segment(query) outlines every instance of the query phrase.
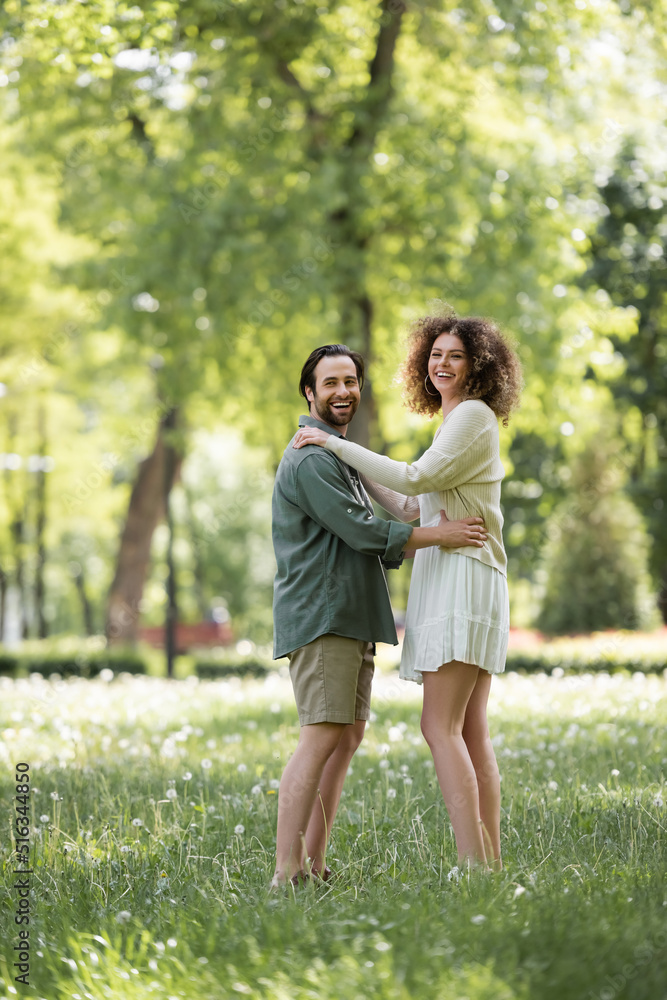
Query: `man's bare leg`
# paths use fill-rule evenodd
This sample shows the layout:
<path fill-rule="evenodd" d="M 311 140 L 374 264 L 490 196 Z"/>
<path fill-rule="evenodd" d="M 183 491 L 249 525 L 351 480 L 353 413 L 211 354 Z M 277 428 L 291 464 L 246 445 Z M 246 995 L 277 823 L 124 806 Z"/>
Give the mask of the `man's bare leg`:
<path fill-rule="evenodd" d="M 354 724 L 346 725 L 335 750 L 326 763 L 319 785 L 319 792 L 316 796 L 306 833 L 306 846 L 307 856 L 311 859 L 312 869 L 316 873 L 324 870 L 327 846 L 338 807 L 346 775 L 351 761 L 363 738 L 366 722 L 358 719 Z"/>
<path fill-rule="evenodd" d="M 325 766 L 337 747 L 346 726 L 342 724 L 324 722 L 301 727 L 297 749 L 284 769 L 279 791 L 276 860 L 276 867 L 272 884 L 277 885 L 285 882 L 304 868 L 306 855 L 306 842 L 305 835 L 315 802 Z"/>

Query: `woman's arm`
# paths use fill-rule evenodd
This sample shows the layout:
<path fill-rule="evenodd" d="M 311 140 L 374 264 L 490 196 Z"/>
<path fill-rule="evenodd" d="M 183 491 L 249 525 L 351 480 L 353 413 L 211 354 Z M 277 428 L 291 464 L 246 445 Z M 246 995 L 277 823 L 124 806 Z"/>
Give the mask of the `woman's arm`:
<path fill-rule="evenodd" d="M 293 447 L 314 443 L 321 445 L 380 485 L 410 496 L 449 489 L 471 480 L 482 471 L 497 454 L 497 423 L 490 409 L 482 401 L 470 400 L 459 404 L 447 420 L 433 444 L 415 463 L 409 464 L 392 460 L 339 437 L 327 434 L 319 429 L 307 427 L 299 430 Z"/>
<path fill-rule="evenodd" d="M 382 486 L 369 479 L 362 473 L 360 477 L 364 487 L 371 497 L 388 512 L 402 521 L 407 523 L 415 520 L 420 516 L 419 501 L 413 497 L 409 497 Z"/>

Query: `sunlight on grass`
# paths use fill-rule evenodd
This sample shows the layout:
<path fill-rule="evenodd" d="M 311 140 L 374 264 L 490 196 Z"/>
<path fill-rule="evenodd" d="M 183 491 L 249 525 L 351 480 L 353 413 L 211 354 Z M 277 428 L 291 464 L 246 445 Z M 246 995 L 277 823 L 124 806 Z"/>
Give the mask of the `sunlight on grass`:
<path fill-rule="evenodd" d="M 503 781 L 503 873 L 453 878 L 454 842 L 428 751 L 419 733 L 420 690 L 389 673 L 376 677 L 372 723 L 350 770 L 328 859 L 336 875 L 328 885 L 272 897 L 267 890 L 273 866 L 278 781 L 297 738 L 297 720 L 288 679 L 276 673 L 261 681 L 182 682 L 106 674 L 94 681 L 28 679 L 0 681 L 4 799 L 13 795 L 13 767 L 18 760 L 30 763 L 32 856 L 31 983 L 46 1000 L 74 997 L 182 997 L 386 998 L 465 996 L 470 998 L 655 997 L 665 971 L 665 711 L 667 682 L 662 675 L 503 676 L 494 680 L 490 718 Z M 12 841 L 3 838 L 3 940 L 0 987 L 13 998 Z"/>

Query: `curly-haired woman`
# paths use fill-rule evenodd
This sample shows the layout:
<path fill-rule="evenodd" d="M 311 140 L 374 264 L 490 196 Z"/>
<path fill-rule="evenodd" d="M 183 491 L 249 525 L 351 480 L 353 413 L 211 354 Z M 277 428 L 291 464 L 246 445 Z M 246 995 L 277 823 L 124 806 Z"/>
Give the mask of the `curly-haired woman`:
<path fill-rule="evenodd" d="M 403 373 L 408 407 L 421 414 L 443 414 L 432 445 L 415 464 L 397 462 L 313 427 L 300 430 L 294 447 L 320 443 L 362 474 L 369 493 L 387 510 L 408 523 L 418 517 L 424 527 L 438 522 L 442 508 L 451 520 L 481 515 L 484 520 L 484 541 L 457 549 L 425 549 L 417 551 L 410 587 L 400 676 L 425 685 L 421 729 L 432 752 L 438 779 L 456 838 L 459 861 L 501 868 L 500 825 L 500 779 L 486 716 L 492 674 L 504 671 L 509 629 L 509 609 L 499 492 L 504 471 L 499 455 L 498 417 L 507 425 L 509 412 L 518 404 L 521 382 L 520 361 L 492 321 L 449 315 L 422 318 L 413 326 Z"/>

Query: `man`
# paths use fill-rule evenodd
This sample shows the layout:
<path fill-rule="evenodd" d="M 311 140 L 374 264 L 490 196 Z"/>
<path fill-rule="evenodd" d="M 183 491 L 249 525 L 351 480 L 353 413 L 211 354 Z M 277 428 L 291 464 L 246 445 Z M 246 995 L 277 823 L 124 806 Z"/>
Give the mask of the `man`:
<path fill-rule="evenodd" d="M 328 878 L 325 853 L 349 764 L 361 741 L 369 714 L 375 642 L 398 643 L 383 566 L 399 566 L 407 549 L 465 544 L 480 519 L 441 523 L 437 527 L 421 528 L 377 518 L 356 473 L 325 449 L 310 445 L 295 451 L 291 439 L 278 468 L 273 496 L 273 540 L 277 563 L 274 593 L 274 658 L 288 657 L 301 728 L 297 749 L 284 770 L 279 791 L 276 867 L 272 886 L 316 876 Z M 364 376 L 363 358 L 343 345 L 323 346 L 312 352 L 301 371 L 300 391 L 309 404 L 309 415 L 300 417 L 299 426 L 313 426 L 343 437 L 359 405 Z"/>

